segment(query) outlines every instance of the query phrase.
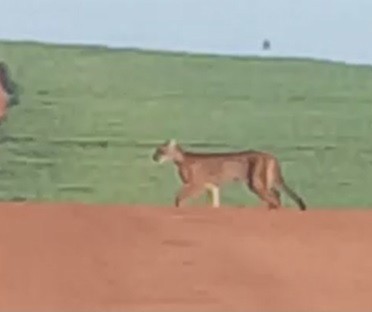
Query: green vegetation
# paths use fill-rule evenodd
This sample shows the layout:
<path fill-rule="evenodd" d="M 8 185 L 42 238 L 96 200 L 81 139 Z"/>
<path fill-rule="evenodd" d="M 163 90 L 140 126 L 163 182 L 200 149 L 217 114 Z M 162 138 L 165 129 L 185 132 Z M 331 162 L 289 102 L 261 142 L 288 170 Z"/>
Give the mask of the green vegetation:
<path fill-rule="evenodd" d="M 124 50 L 111 50 L 100 47 L 68 47 L 27 43 L 14 43 L 2 42 L 0 46 L 0 59 L 8 63 L 13 78 L 20 86 L 20 105 L 11 108 L 8 120 L 0 128 L 0 196 L 1 200 L 78 201 L 90 203 L 171 204 L 179 182 L 171 165 L 155 165 L 150 157 L 156 144 L 173 137 L 190 148 L 201 151 L 217 151 L 231 149 L 263 149 L 275 153 L 281 160 L 288 183 L 304 197 L 310 206 L 321 207 L 351 206 L 372 207 L 372 108 L 372 68 L 308 60 L 217 57 Z M 249 205 L 258 203 L 257 198 L 240 185 L 229 185 L 222 194 L 223 203 L 235 205 Z M 293 206 L 292 202 L 285 196 L 284 203 Z"/>

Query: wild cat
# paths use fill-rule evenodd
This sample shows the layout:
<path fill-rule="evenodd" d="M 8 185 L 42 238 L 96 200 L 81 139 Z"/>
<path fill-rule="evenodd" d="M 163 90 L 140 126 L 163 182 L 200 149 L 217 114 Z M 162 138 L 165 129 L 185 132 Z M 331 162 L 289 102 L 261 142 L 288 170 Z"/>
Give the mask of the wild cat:
<path fill-rule="evenodd" d="M 279 190 L 283 191 L 296 202 L 301 210 L 306 210 L 306 206 L 302 198 L 293 191 L 285 182 L 281 172 L 279 161 L 271 154 L 265 152 L 250 150 L 234 152 L 216 153 L 199 153 L 187 151 L 180 146 L 175 140 L 169 140 L 157 147 L 153 155 L 153 160 L 160 163 L 168 161 L 173 162 L 176 166 L 183 185 L 176 195 L 175 204 L 178 207 L 183 205 L 185 201 L 189 198 L 198 196 L 205 191 L 209 193 L 213 207 L 220 207 L 220 189 L 223 184 L 234 181 L 239 181 L 245 183 L 251 191 L 255 193 L 262 201 L 266 203 L 269 209 L 278 209 L 281 205 L 280 194 Z"/>

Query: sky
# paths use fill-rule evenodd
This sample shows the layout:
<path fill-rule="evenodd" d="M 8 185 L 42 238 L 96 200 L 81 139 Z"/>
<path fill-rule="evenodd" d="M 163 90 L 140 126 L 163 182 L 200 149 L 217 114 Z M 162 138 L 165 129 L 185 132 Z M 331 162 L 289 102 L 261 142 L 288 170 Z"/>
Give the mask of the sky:
<path fill-rule="evenodd" d="M 372 64 L 372 0 L 0 0 L 1 15 L 0 22 L 0 39 L 31 40 L 56 43 L 102 44 L 113 47 L 134 47 L 148 49 L 243 55 L 260 55 L 262 42 L 266 38 L 271 41 L 270 55 L 281 56 L 309 57 L 363 64 Z"/>

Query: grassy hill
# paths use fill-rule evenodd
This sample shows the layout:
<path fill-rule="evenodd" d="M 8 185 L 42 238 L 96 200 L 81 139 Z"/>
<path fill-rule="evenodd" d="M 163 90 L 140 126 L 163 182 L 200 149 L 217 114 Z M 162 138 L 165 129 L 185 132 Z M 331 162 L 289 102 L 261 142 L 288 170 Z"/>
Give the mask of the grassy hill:
<path fill-rule="evenodd" d="M 276 153 L 281 160 L 288 183 L 302 194 L 310 206 L 372 206 L 370 187 L 372 183 L 372 92 L 372 68 L 307 60 L 218 57 L 128 50 L 111 50 L 99 47 L 57 46 L 32 43 L 4 43 L 0 44 L 0 59 L 8 63 L 15 81 L 21 85 L 20 105 L 11 108 L 8 121 L 0 127 L 0 200 L 75 201 L 102 203 L 171 204 L 179 183 L 171 165 L 154 165 L 150 157 L 155 145 L 169 138 L 176 138 L 190 148 L 204 151 L 234 149 L 263 149 Z M 230 185 L 222 194 L 222 201 L 228 204 L 248 205 L 258 203 L 257 198 L 240 185 Z M 294 205 L 286 197 L 284 203 Z"/>

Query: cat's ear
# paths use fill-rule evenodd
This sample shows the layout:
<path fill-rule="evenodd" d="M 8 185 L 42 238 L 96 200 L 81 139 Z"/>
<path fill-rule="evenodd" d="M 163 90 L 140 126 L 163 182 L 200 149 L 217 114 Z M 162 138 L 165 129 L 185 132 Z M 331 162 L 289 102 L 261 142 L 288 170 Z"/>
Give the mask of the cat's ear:
<path fill-rule="evenodd" d="M 172 148 L 176 147 L 177 143 L 175 139 L 170 139 L 168 145 L 171 149 Z"/>

